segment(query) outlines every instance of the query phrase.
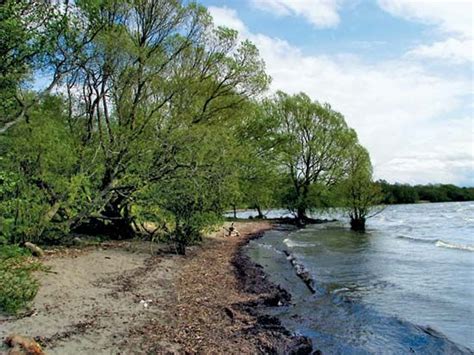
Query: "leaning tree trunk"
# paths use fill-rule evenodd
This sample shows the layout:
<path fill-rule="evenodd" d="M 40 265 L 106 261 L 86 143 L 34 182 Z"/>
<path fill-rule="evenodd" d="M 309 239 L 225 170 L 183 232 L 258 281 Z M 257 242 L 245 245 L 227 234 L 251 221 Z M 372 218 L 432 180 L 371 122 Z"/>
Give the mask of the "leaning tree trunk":
<path fill-rule="evenodd" d="M 257 217 L 259 219 L 263 219 L 265 218 L 264 214 L 263 214 L 261 209 L 260 206 L 257 205 L 256 208 L 258 214 Z"/>
<path fill-rule="evenodd" d="M 351 218 L 350 225 L 351 223 L 351 230 L 358 232 L 365 232 L 365 227 L 366 219 L 363 217 L 360 217 L 356 218 Z"/>
<path fill-rule="evenodd" d="M 133 227 L 133 219 L 130 215 L 130 206 L 127 199 L 122 196 L 114 196 L 106 205 L 104 209 L 98 214 L 85 219 L 72 229 L 74 232 L 92 235 L 104 235 L 114 239 L 130 239 L 136 235 L 136 231 Z"/>

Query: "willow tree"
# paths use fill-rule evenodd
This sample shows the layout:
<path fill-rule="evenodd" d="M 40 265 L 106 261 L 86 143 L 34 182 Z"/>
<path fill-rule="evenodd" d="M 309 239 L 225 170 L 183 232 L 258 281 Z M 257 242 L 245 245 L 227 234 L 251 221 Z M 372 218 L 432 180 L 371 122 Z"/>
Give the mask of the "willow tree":
<path fill-rule="evenodd" d="M 314 192 L 335 185 L 343 177 L 347 167 L 347 151 L 358 141 L 355 132 L 347 126 L 343 116 L 328 105 L 312 101 L 308 96 L 302 93 L 291 96 L 279 91 L 273 100 L 266 102 L 267 114 L 274 118 L 277 123 L 276 133 L 279 135 L 281 143 L 279 155 L 279 161 L 291 185 L 290 192 L 284 201 L 290 209 L 295 211 L 299 222 L 303 224 L 308 221 L 307 210 L 316 206 Z"/>
<path fill-rule="evenodd" d="M 342 205 L 347 211 L 347 213 L 350 218 L 351 229 L 355 231 L 361 232 L 365 231 L 366 220 L 380 213 L 384 209 L 380 205 L 383 199 L 383 195 L 379 186 L 375 184 L 372 177 L 373 173 L 369 153 L 365 148 L 358 144 L 349 149 L 347 169 L 347 177 L 342 180 L 339 187 L 342 199 Z"/>
<path fill-rule="evenodd" d="M 66 16 L 51 1 L 4 0 L 0 7 L 0 134 L 4 134 L 13 126 L 27 118 L 30 110 L 38 103 L 38 99 L 48 94 L 58 82 L 63 73 L 67 71 L 66 61 L 60 39 L 64 39 L 66 31 Z M 41 92 L 36 95 L 31 95 L 27 89 L 28 85 L 34 78 L 35 71 L 40 71 L 47 66 L 50 75 Z"/>
<path fill-rule="evenodd" d="M 57 88 L 66 101 L 63 126 L 67 128 L 74 144 L 65 149 L 76 157 L 65 179 L 87 188 L 80 189 L 82 203 L 75 203 L 68 188 L 64 194 L 57 194 L 54 189 L 45 193 L 59 197 L 46 210 L 56 214 L 50 220 L 63 225 L 66 230 L 105 232 L 124 238 L 133 234 L 134 206 L 142 202 L 144 192 L 150 185 L 163 186 L 169 177 L 203 168 L 204 174 L 209 164 L 196 159 L 189 151 L 200 150 L 188 139 L 197 137 L 194 130 L 224 126 L 233 112 L 240 110 L 243 103 L 266 88 L 269 80 L 255 46 L 248 41 L 239 42 L 235 31 L 224 28 L 215 28 L 206 9 L 194 3 L 186 3 L 176 0 L 80 0 L 63 2 L 63 10 L 67 23 L 67 35 L 62 37 L 53 63 L 67 56 L 67 69 L 61 73 Z M 27 121 L 21 129 L 27 139 L 30 128 Z M 24 160 L 21 156 L 15 156 L 10 159 L 14 163 Z M 40 189 L 45 189 L 45 184 L 36 181 Z M 49 67 L 45 64 L 42 69 L 47 72 Z"/>
<path fill-rule="evenodd" d="M 280 143 L 278 135 L 275 134 L 276 125 L 272 117 L 267 115 L 260 102 L 253 102 L 242 119 L 236 134 L 240 142 L 239 178 L 240 188 L 242 198 L 241 203 L 247 207 L 257 210 L 257 218 L 265 218 L 263 210 L 268 208 L 275 207 L 278 203 L 278 195 L 281 183 L 280 172 L 278 168 L 278 151 Z"/>

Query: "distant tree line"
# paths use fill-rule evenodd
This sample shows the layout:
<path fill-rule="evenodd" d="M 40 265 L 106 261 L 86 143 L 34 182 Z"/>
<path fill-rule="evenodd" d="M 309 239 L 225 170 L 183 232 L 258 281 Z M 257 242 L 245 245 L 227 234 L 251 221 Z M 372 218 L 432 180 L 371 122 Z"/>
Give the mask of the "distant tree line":
<path fill-rule="evenodd" d="M 385 204 L 398 204 L 424 202 L 451 202 L 470 201 L 474 200 L 474 187 L 460 187 L 450 184 L 434 184 L 420 185 L 398 184 L 400 183 L 391 184 L 383 180 L 380 180 L 375 183 L 381 188 L 383 197 L 382 202 Z"/>

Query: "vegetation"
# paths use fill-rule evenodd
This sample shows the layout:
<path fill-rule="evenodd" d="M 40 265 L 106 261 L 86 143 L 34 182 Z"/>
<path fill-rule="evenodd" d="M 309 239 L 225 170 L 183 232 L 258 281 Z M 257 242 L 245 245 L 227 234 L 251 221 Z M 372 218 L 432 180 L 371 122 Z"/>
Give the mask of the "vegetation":
<path fill-rule="evenodd" d="M 246 102 L 265 90 L 269 81 L 255 47 L 249 42 L 238 43 L 236 32 L 225 28 L 214 28 L 206 9 L 193 3 L 186 5 L 174 0 L 146 1 L 99 1 L 85 0 L 65 4 L 62 12 L 51 18 L 40 19 L 58 30 L 51 33 L 46 45 L 38 49 L 45 61 L 17 61 L 17 67 L 28 67 L 24 75 L 18 77 L 14 92 L 23 111 L 11 110 L 0 141 L 2 187 L 1 214 L 2 234 L 9 242 L 38 241 L 69 231 L 105 234 L 120 238 L 133 237 L 142 218 L 167 218 L 174 237 L 190 230 L 189 223 L 205 224 L 221 214 L 224 207 L 219 198 L 232 186 L 234 157 L 236 123 L 245 111 Z M 22 31 L 38 23 L 38 16 L 22 17 L 24 8 L 11 1 L 4 22 Z M 50 84 L 44 91 L 34 92 L 26 89 L 25 83 L 40 72 L 49 74 L 58 93 L 51 95 Z M 177 238 L 181 251 L 195 237 Z M 34 14 L 47 11 L 42 7 L 30 7 L 26 1 L 23 5 Z M 13 46 L 3 49 L 14 57 L 18 49 Z M 64 26 L 52 26 L 57 22 Z"/>
<path fill-rule="evenodd" d="M 348 173 L 346 178 L 342 179 L 336 191 L 339 196 L 339 205 L 347 209 L 347 213 L 350 218 L 351 229 L 360 232 L 364 232 L 367 218 L 373 217 L 384 209 L 381 205 L 382 197 L 380 186 L 375 184 L 372 179 L 372 167 L 368 153 L 366 149 L 359 145 L 355 145 L 349 150 L 348 167 Z"/>
<path fill-rule="evenodd" d="M 0 51 L 3 59 L 0 68 L 0 243 L 14 245 L 26 242 L 59 243 L 68 233 L 86 233 L 122 239 L 148 233 L 174 243 L 178 252 L 184 254 L 187 246 L 200 241 L 202 232 L 221 220 L 224 210 L 240 207 L 255 208 L 263 218 L 265 208 L 280 206 L 292 209 L 301 225 L 310 222 L 309 211 L 319 206 L 345 206 L 352 221 L 352 228 L 361 230 L 377 203 L 414 202 L 420 199 L 437 200 L 472 199 L 472 191 L 445 185 L 441 187 L 409 187 L 372 182 L 372 170 L 369 155 L 359 144 L 355 131 L 347 126 L 343 116 L 326 103 L 314 101 L 304 94 L 290 95 L 280 92 L 271 97 L 267 91 L 270 81 L 256 47 L 248 41 L 241 42 L 236 31 L 214 26 L 207 9 L 197 3 L 174 0 L 87 0 L 65 1 L 59 6 L 44 1 L 6 0 L 0 9 Z M 156 226 L 154 232 L 142 227 L 146 224 Z M 379 189 L 386 195 L 380 199 Z"/>
<path fill-rule="evenodd" d="M 16 313 L 27 305 L 36 295 L 38 288 L 38 283 L 31 274 L 36 270 L 45 269 L 39 262 L 30 261 L 29 254 L 26 250 L 15 246 L 0 246 L 0 312 Z"/>
<path fill-rule="evenodd" d="M 391 184 L 385 181 L 381 180 L 376 182 L 382 191 L 384 204 L 398 204 L 424 202 L 455 202 L 470 201 L 474 200 L 474 187 L 460 187 L 450 184 L 441 184 L 417 185 L 413 186 L 406 184 Z"/>
<path fill-rule="evenodd" d="M 306 214 L 309 208 L 317 207 L 318 198 L 324 190 L 334 185 L 347 174 L 347 151 L 357 143 L 357 137 L 354 130 L 350 129 L 346 124 L 344 118 L 340 113 L 333 111 L 329 105 L 314 102 L 305 94 L 290 96 L 282 92 L 278 92 L 273 100 L 265 102 L 267 114 L 275 120 L 274 131 L 275 138 L 279 143 L 278 161 L 279 166 L 288 182 L 288 186 L 284 201 L 289 209 L 295 211 L 298 221 L 303 225 L 308 219 Z"/>

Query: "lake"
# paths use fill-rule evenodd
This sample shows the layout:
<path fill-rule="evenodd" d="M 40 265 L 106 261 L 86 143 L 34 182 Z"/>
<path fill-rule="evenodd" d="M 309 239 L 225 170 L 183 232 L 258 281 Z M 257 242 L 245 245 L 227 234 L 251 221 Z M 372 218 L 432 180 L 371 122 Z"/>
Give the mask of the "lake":
<path fill-rule="evenodd" d="M 339 221 L 297 229 L 283 226 L 266 233 L 263 238 L 251 242 L 247 247 L 249 255 L 266 270 L 273 281 L 280 284 L 293 294 L 292 306 L 272 309 L 270 313 L 279 317 L 287 328 L 311 338 L 316 348 L 329 353 L 402 353 L 408 352 L 427 353 L 471 353 L 474 344 L 474 202 L 441 203 L 388 206 L 383 213 L 369 220 L 367 234 L 350 232 L 348 221 L 339 216 Z M 312 293 L 298 277 L 283 251 L 290 253 L 311 275 L 315 283 L 316 293 Z M 285 211 L 272 211 L 269 217 L 279 217 Z M 248 217 L 249 213 L 244 212 L 239 217 Z M 316 214 L 312 217 L 329 217 Z"/>

